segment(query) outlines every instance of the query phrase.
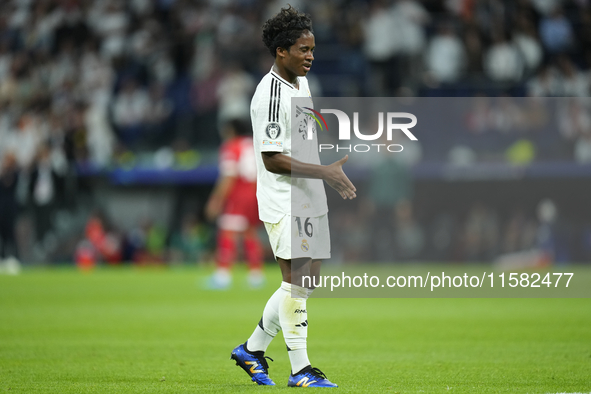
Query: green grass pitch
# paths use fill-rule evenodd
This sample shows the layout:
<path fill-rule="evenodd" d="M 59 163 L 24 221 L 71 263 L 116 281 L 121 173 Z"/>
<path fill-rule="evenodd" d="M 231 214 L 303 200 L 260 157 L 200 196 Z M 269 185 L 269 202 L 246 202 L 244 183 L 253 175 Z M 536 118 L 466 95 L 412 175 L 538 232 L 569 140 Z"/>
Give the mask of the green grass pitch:
<path fill-rule="evenodd" d="M 15 277 L 0 276 L 0 392 L 21 393 L 135 393 L 255 392 L 298 391 L 286 387 L 290 366 L 281 333 L 266 352 L 276 361 L 270 363 L 270 375 L 279 386 L 262 388 L 251 382 L 247 375 L 229 359 L 231 349 L 247 339 L 258 321 L 266 300 L 278 286 L 280 274 L 275 266 L 267 269 L 268 285 L 259 291 L 246 290 L 244 269 L 237 269 L 233 290 L 225 292 L 204 291 L 199 286 L 208 271 L 196 268 L 162 269 L 101 269 L 84 274 L 73 269 L 30 269 Z M 591 299 L 312 299 L 308 301 L 309 332 L 308 347 L 311 361 L 339 385 L 339 393 L 591 393 Z"/>

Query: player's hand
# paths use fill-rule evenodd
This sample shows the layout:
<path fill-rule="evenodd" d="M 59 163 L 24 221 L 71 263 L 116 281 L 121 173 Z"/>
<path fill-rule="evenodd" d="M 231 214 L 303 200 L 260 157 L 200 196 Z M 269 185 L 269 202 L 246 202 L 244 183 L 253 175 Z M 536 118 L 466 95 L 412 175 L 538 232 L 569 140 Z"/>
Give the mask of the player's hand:
<path fill-rule="evenodd" d="M 356 188 L 349 179 L 344 172 L 342 168 L 343 164 L 348 160 L 348 155 L 339 160 L 327 166 L 326 174 L 324 180 L 344 198 L 342 199 L 352 199 L 356 197 Z"/>
<path fill-rule="evenodd" d="M 222 206 L 221 199 L 211 196 L 205 207 L 205 216 L 208 221 L 213 222 L 214 222 L 221 213 L 223 208 Z"/>

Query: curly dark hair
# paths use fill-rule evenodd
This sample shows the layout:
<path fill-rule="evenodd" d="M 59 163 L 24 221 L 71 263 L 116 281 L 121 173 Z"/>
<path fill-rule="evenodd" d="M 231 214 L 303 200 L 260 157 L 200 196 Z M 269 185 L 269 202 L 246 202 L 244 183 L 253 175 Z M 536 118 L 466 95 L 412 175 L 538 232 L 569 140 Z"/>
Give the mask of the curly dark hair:
<path fill-rule="evenodd" d="M 246 122 L 240 119 L 233 119 L 229 121 L 228 120 L 228 125 L 233 128 L 236 135 L 239 136 L 252 136 L 252 130 L 250 126 L 250 122 Z"/>
<path fill-rule="evenodd" d="M 303 32 L 308 31 L 313 34 L 311 17 L 307 14 L 301 13 L 290 5 L 282 9 L 278 14 L 264 23 L 263 28 L 263 42 L 273 56 L 276 57 L 276 49 L 280 47 L 288 50 L 299 39 Z"/>

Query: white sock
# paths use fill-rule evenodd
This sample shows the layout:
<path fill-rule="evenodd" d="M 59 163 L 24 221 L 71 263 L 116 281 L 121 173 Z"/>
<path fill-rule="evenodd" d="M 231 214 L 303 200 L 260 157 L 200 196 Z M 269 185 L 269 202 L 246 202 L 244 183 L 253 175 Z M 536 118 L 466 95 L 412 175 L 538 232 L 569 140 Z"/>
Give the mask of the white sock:
<path fill-rule="evenodd" d="M 298 372 L 310 364 L 307 353 L 307 328 L 308 324 L 307 319 L 306 301 L 308 296 L 308 290 L 299 286 L 290 284 L 283 282 L 281 287 L 287 291 L 288 295 L 283 301 L 279 308 L 279 320 L 287 347 L 292 369 L 292 374 Z"/>
<path fill-rule="evenodd" d="M 214 280 L 216 284 L 217 285 L 221 287 L 229 287 L 232 281 L 232 276 L 230 270 L 226 268 L 217 268 L 213 276 Z"/>
<path fill-rule="evenodd" d="M 279 306 L 285 298 L 290 296 L 289 292 L 281 287 L 270 297 L 265 307 L 262 318 L 247 342 L 247 348 L 249 352 L 262 351 L 266 351 L 266 350 L 273 339 L 281 329 L 279 322 Z"/>
<path fill-rule="evenodd" d="M 292 375 L 297 373 L 310 364 L 307 353 L 307 349 L 298 349 L 289 351 L 288 352 L 289 357 L 292 368 Z"/>

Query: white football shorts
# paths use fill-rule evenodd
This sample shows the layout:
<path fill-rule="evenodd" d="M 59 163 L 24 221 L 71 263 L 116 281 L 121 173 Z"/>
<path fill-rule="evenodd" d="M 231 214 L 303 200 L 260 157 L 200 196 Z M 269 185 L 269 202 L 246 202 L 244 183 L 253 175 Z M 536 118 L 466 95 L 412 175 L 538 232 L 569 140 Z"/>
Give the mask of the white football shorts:
<path fill-rule="evenodd" d="M 308 218 L 286 215 L 277 223 L 264 223 L 275 258 L 280 258 L 288 260 L 299 258 L 328 259 L 331 257 L 330 236 L 327 214 L 321 216 Z"/>

